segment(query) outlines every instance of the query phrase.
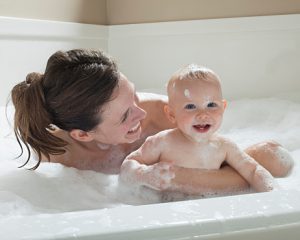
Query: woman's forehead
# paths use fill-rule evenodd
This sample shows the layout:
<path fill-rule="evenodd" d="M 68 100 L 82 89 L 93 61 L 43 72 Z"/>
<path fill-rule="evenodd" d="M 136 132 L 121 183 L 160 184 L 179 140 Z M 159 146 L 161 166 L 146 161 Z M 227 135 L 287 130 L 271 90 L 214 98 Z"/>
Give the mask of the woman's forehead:
<path fill-rule="evenodd" d="M 126 76 L 122 74 L 120 77 L 118 87 L 115 89 L 114 94 L 115 92 L 115 97 L 124 96 L 125 98 L 128 97 L 128 93 L 130 95 L 135 91 L 135 87 L 133 83 L 128 80 Z"/>
<path fill-rule="evenodd" d="M 103 115 L 118 114 L 122 114 L 124 109 L 128 107 L 134 99 L 134 93 L 135 93 L 134 89 L 134 85 L 132 82 L 128 81 L 126 77 L 124 75 L 120 77 L 120 78 L 118 86 L 115 89 L 112 95 L 112 99 L 103 106 L 102 111 Z"/>

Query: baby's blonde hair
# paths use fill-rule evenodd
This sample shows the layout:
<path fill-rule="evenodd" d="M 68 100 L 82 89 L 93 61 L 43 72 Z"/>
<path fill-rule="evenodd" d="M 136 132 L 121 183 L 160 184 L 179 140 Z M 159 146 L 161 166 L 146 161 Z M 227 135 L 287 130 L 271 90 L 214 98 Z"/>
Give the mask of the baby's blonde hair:
<path fill-rule="evenodd" d="M 167 89 L 168 94 L 170 97 L 171 89 L 175 89 L 174 88 L 176 84 L 176 81 L 185 80 L 191 80 L 195 79 L 196 80 L 202 80 L 211 82 L 220 85 L 220 81 L 218 75 L 210 69 L 206 67 L 192 63 L 185 66 L 176 71 L 171 77 L 169 81 L 168 80 Z"/>

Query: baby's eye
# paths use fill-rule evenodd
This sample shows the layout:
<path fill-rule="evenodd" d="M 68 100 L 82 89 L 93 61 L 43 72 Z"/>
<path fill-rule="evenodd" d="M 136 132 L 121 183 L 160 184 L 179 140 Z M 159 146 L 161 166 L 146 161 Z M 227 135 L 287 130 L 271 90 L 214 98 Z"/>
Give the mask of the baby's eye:
<path fill-rule="evenodd" d="M 196 108 L 195 104 L 187 104 L 184 108 L 189 110 L 194 109 Z"/>
<path fill-rule="evenodd" d="M 211 102 L 207 104 L 207 107 L 212 108 L 219 106 L 218 105 L 218 104 L 214 102 Z"/>

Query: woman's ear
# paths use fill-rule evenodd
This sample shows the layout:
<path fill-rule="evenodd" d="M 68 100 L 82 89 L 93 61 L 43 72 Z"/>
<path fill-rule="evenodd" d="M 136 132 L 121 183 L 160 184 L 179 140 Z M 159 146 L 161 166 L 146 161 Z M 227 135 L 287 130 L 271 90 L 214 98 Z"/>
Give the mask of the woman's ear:
<path fill-rule="evenodd" d="M 54 124 L 50 124 L 44 129 L 48 132 L 54 136 L 58 138 L 64 139 L 65 140 L 69 138 L 69 135 L 67 131 L 63 130 Z"/>
<path fill-rule="evenodd" d="M 173 111 L 171 107 L 169 105 L 165 105 L 164 107 L 164 111 L 167 117 L 171 123 L 175 124 L 176 122 L 175 116 Z"/>
<path fill-rule="evenodd" d="M 70 135 L 73 139 L 83 142 L 89 142 L 93 140 L 93 136 L 88 132 L 78 129 L 74 129 L 70 131 Z"/>
<path fill-rule="evenodd" d="M 223 103 L 223 109 L 225 110 L 227 106 L 227 102 L 224 98 L 222 101 Z"/>

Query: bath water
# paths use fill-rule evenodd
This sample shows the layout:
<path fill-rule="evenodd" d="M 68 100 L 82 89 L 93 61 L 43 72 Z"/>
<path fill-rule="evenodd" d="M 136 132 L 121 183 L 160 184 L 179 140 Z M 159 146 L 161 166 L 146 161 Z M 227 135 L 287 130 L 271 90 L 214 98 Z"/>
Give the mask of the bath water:
<path fill-rule="evenodd" d="M 5 107 L 1 107 L 0 122 L 0 218 L 14 216 L 33 215 L 43 213 L 55 213 L 107 208 L 131 204 L 148 204 L 160 201 L 151 190 L 145 190 L 135 191 L 118 185 L 118 175 L 106 175 L 91 171 L 83 171 L 66 167 L 56 163 L 42 163 L 36 171 L 30 171 L 23 168 L 17 168 L 26 160 L 26 154 L 17 160 L 13 159 L 20 154 L 20 150 L 13 134 L 12 127 L 7 121 L 5 115 Z M 234 140 L 242 149 L 252 144 L 271 139 L 279 142 L 290 152 L 295 161 L 295 168 L 288 178 L 276 179 L 281 189 L 300 189 L 300 100 L 288 100 L 283 97 L 281 98 L 253 99 L 230 101 L 225 112 L 223 124 L 221 128 L 220 133 Z M 8 107 L 9 120 L 12 121 L 12 107 Z"/>

